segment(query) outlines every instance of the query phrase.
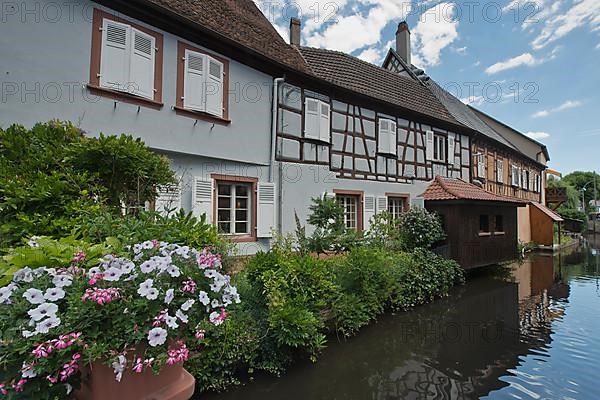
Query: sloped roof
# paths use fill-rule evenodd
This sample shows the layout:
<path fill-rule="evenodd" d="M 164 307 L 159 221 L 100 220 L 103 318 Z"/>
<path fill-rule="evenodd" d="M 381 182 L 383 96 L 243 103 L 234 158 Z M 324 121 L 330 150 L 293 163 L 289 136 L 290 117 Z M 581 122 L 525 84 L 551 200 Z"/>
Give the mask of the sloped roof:
<path fill-rule="evenodd" d="M 314 75 L 333 84 L 408 110 L 457 125 L 459 124 L 431 92 L 417 81 L 400 75 L 342 52 L 306 47 L 297 47 L 308 64 Z"/>
<path fill-rule="evenodd" d="M 252 0 L 144 0 L 144 2 L 153 4 L 190 21 L 203 29 L 207 29 L 227 39 L 231 40 L 264 56 L 276 62 L 299 71 L 307 72 L 308 68 L 300 55 L 294 48 L 288 45 L 258 8 Z"/>
<path fill-rule="evenodd" d="M 475 185 L 461 179 L 453 178 L 446 178 L 439 176 L 435 178 L 422 195 L 426 201 L 462 200 L 484 201 L 512 203 L 526 203 L 517 199 L 496 195 L 485 190 Z"/>
<path fill-rule="evenodd" d="M 563 218 L 552 210 L 540 203 L 535 202 L 531 202 L 530 204 L 535 207 L 543 213 L 547 215 L 549 217 L 555 222 L 564 222 Z"/>

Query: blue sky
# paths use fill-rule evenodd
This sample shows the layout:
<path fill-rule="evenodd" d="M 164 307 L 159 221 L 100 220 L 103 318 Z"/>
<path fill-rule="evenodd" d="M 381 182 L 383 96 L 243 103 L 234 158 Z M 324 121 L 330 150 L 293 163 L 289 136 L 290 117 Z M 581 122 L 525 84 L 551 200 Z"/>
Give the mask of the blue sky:
<path fill-rule="evenodd" d="M 547 145 L 551 156 L 550 167 L 565 173 L 575 170 L 600 170 L 599 158 L 600 137 L 600 0 L 508 0 L 486 1 L 469 0 L 456 2 L 431 0 L 254 0 L 287 41 L 290 16 L 300 16 L 303 23 L 301 44 L 343 51 L 380 65 L 389 47 L 394 46 L 396 24 L 406 18 L 411 28 L 413 62 L 458 97 Z"/>

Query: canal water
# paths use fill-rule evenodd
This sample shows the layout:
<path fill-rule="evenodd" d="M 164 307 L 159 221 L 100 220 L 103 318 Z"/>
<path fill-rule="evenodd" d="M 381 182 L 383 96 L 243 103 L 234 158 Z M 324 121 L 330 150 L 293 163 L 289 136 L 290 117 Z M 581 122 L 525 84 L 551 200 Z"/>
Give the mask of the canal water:
<path fill-rule="evenodd" d="M 248 385 L 220 394 L 201 395 L 202 400 L 342 400 L 446 399 L 600 399 L 600 235 L 598 240 L 591 239 L 586 243 L 556 256 L 535 254 L 520 263 L 503 268 L 492 268 L 469 277 L 467 284 L 455 289 L 449 297 L 407 312 L 387 315 L 352 338 L 341 342 L 332 338 L 317 363 L 301 363 L 294 365 L 282 378 L 260 377 Z"/>

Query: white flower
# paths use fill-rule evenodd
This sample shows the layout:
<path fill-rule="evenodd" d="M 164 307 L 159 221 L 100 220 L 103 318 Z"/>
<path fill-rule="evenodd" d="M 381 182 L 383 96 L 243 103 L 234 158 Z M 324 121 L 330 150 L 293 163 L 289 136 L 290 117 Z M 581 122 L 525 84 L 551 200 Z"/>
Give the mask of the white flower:
<path fill-rule="evenodd" d="M 221 318 L 220 317 L 220 313 L 216 312 L 212 312 L 209 316 L 209 321 L 216 326 L 220 325 L 223 322 Z"/>
<path fill-rule="evenodd" d="M 0 304 L 10 303 L 10 298 L 13 292 L 13 291 L 12 287 L 6 286 L 0 288 Z"/>
<path fill-rule="evenodd" d="M 213 308 L 217 308 L 221 307 L 222 304 L 220 303 L 218 299 L 213 299 L 211 303 L 211 307 Z"/>
<path fill-rule="evenodd" d="M 92 278 L 96 276 L 97 274 L 101 274 L 102 272 L 101 268 L 99 267 L 93 267 L 89 269 L 87 274 L 88 278 Z"/>
<path fill-rule="evenodd" d="M 121 270 L 115 267 L 110 267 L 110 268 L 106 270 L 104 274 L 103 279 L 107 281 L 118 281 L 123 273 Z"/>
<path fill-rule="evenodd" d="M 154 271 L 156 269 L 157 265 L 156 263 L 151 260 L 147 260 L 140 265 L 140 269 L 142 273 L 150 273 Z"/>
<path fill-rule="evenodd" d="M 45 302 L 43 293 L 40 289 L 31 288 L 26 290 L 23 294 L 23 296 L 29 303 L 34 304 L 41 304 Z"/>
<path fill-rule="evenodd" d="M 155 288 L 150 288 L 148 291 L 148 292 L 145 297 L 146 299 L 150 300 L 154 300 L 158 298 L 159 293 L 157 289 Z"/>
<path fill-rule="evenodd" d="M 132 261 L 126 260 L 121 266 L 121 270 L 123 274 L 128 274 L 132 272 L 135 266 L 135 265 Z"/>
<path fill-rule="evenodd" d="M 186 311 L 187 311 L 194 305 L 195 301 L 196 300 L 190 299 L 181 305 L 181 310 Z"/>
<path fill-rule="evenodd" d="M 38 245 L 37 240 L 41 237 L 37 236 L 32 236 L 28 242 L 28 245 L 31 247 L 39 247 L 39 243 Z"/>
<path fill-rule="evenodd" d="M 37 334 L 37 332 L 36 331 L 24 330 L 22 332 L 22 336 L 25 338 L 29 338 Z"/>
<path fill-rule="evenodd" d="M 153 289 L 153 283 L 154 283 L 153 279 L 147 279 L 139 285 L 137 292 L 140 296 L 145 297 L 146 297 L 151 289 Z"/>
<path fill-rule="evenodd" d="M 136 255 L 140 253 L 142 250 L 141 244 L 135 244 L 133 247 L 133 251 Z"/>
<path fill-rule="evenodd" d="M 151 249 L 154 247 L 154 243 L 151 241 L 146 241 L 142 243 L 141 244 L 141 248 L 146 250 Z"/>
<path fill-rule="evenodd" d="M 112 362 L 112 366 L 114 370 L 115 375 L 115 379 L 119 382 L 120 382 L 127 363 L 126 358 L 124 355 L 120 355 L 117 357 L 117 361 Z"/>
<path fill-rule="evenodd" d="M 53 315 L 48 318 L 47 318 L 40 322 L 36 325 L 36 330 L 40 333 L 48 333 L 50 329 L 59 326 L 61 322 L 60 318 L 59 318 L 54 315 Z"/>
<path fill-rule="evenodd" d="M 170 304 L 174 298 L 174 289 L 168 289 L 166 292 L 164 301 L 166 304 Z"/>
<path fill-rule="evenodd" d="M 204 272 L 205 277 L 210 278 L 215 278 L 218 274 L 218 272 L 214 269 L 206 269 Z"/>
<path fill-rule="evenodd" d="M 158 327 L 151 329 L 148 334 L 148 341 L 150 346 L 155 347 L 159 345 L 161 345 L 165 343 L 167 338 L 167 332 L 165 329 Z"/>
<path fill-rule="evenodd" d="M 200 303 L 201 303 L 205 306 L 206 306 L 210 303 L 210 299 L 208 295 L 205 291 L 200 291 L 198 296 Z"/>
<path fill-rule="evenodd" d="M 167 272 L 172 278 L 179 277 L 181 274 L 179 268 L 173 265 L 172 265 L 167 268 Z"/>
<path fill-rule="evenodd" d="M 38 321 L 46 317 L 55 317 L 58 310 L 58 305 L 51 303 L 43 303 L 38 306 L 34 309 L 28 311 L 28 315 L 35 321 Z"/>
<path fill-rule="evenodd" d="M 35 378 L 37 375 L 38 374 L 33 371 L 33 366 L 31 365 L 27 365 L 27 363 L 25 362 L 23 362 L 22 369 L 22 377 L 26 379 Z"/>
<path fill-rule="evenodd" d="M 68 395 L 72 392 L 73 388 L 71 384 L 67 383 L 65 384 L 66 394 Z"/>
<path fill-rule="evenodd" d="M 62 289 L 57 287 L 55 288 L 48 288 L 44 294 L 44 298 L 49 301 L 53 302 L 61 299 L 65 297 L 65 291 Z"/>
<path fill-rule="evenodd" d="M 26 282 L 28 283 L 33 281 L 33 278 L 32 269 L 28 267 L 24 267 L 13 274 L 13 281 L 16 282 Z"/>
<path fill-rule="evenodd" d="M 59 274 L 54 277 L 52 282 L 55 286 L 60 287 L 66 287 L 71 285 L 72 283 L 72 277 L 69 275 L 63 274 Z"/>
<path fill-rule="evenodd" d="M 169 328 L 174 329 L 178 328 L 179 326 L 177 323 L 177 318 L 173 316 L 167 315 L 166 318 L 166 323 Z"/>
<path fill-rule="evenodd" d="M 189 323 L 188 322 L 188 316 L 181 311 L 182 310 L 177 310 L 176 315 L 176 317 L 180 320 L 185 324 Z"/>

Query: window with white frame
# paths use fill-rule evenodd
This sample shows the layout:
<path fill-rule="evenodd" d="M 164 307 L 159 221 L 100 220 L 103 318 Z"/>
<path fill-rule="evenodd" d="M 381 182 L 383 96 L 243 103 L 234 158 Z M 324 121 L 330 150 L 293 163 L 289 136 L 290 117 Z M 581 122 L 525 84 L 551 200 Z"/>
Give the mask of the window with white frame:
<path fill-rule="evenodd" d="M 252 185 L 246 184 L 223 182 L 217 182 L 217 226 L 219 231 L 224 234 L 242 235 L 251 233 L 251 206 L 251 191 Z"/>
<path fill-rule="evenodd" d="M 378 153 L 384 154 L 397 155 L 397 126 L 396 121 L 390 119 L 380 118 L 378 126 Z"/>
<path fill-rule="evenodd" d="M 399 219 L 401 215 L 406 209 L 406 198 L 400 197 L 388 197 L 387 208 L 389 213 L 393 219 Z"/>
<path fill-rule="evenodd" d="M 524 173 L 524 177 L 523 188 L 527 190 L 530 190 L 531 187 L 530 182 L 530 172 L 527 170 L 525 170 Z"/>
<path fill-rule="evenodd" d="M 498 159 L 497 161 L 496 159 L 496 181 L 499 183 L 503 183 L 504 179 L 504 163 L 502 159 Z"/>
<path fill-rule="evenodd" d="M 514 186 L 519 186 L 520 178 L 520 174 L 518 166 L 514 165 L 512 165 L 511 168 L 511 185 Z"/>
<path fill-rule="evenodd" d="M 336 199 L 342 206 L 344 210 L 344 223 L 346 228 L 353 229 L 358 229 L 358 204 L 359 200 L 358 196 L 350 195 L 341 195 L 336 195 Z"/>
<path fill-rule="evenodd" d="M 476 156 L 477 168 L 477 176 L 480 178 L 485 178 L 486 176 L 486 155 L 482 153 L 478 153 Z"/>
<path fill-rule="evenodd" d="M 223 117 L 224 111 L 224 63 L 210 55 L 186 49 L 184 58 L 183 97 L 183 107 L 188 110 L 203 112 L 219 117 Z"/>
<path fill-rule="evenodd" d="M 111 89 L 154 100 L 154 93 L 158 89 L 154 87 L 155 77 L 156 38 L 130 25 L 105 18 L 102 24 L 102 38 L 100 60 L 99 83 L 100 87 Z"/>
<path fill-rule="evenodd" d="M 305 99 L 304 128 L 304 137 L 306 138 L 328 143 L 330 142 L 330 104 L 317 99 L 306 97 Z"/>
<path fill-rule="evenodd" d="M 446 162 L 446 137 L 441 135 L 434 135 L 433 140 L 433 161 Z"/>

